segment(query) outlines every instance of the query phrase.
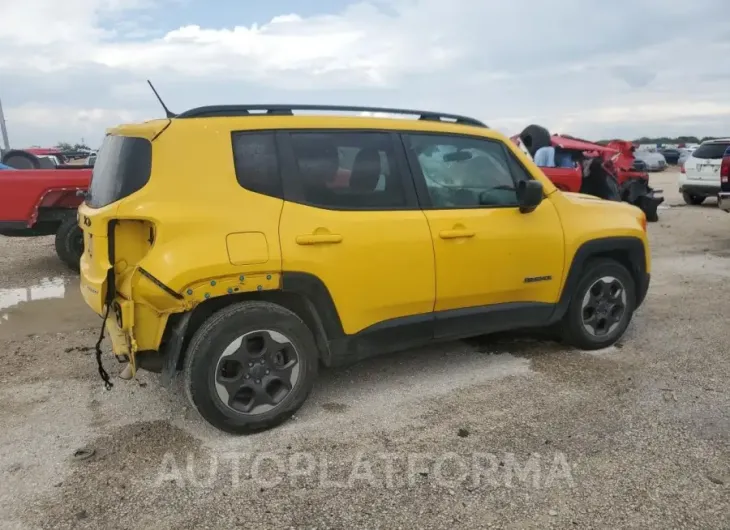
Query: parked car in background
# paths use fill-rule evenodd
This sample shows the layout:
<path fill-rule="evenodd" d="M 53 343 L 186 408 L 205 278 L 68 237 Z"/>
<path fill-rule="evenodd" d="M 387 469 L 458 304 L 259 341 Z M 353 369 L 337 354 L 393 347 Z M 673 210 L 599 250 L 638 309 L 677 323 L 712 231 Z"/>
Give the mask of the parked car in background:
<path fill-rule="evenodd" d="M 718 195 L 718 205 L 723 211 L 730 212 L 730 146 L 725 151 L 721 160 L 720 177 L 720 185 L 721 189 Z"/>
<path fill-rule="evenodd" d="M 73 270 L 78 270 L 80 257 L 83 250 L 83 239 L 76 215 L 77 208 L 83 200 L 82 196 L 88 188 L 92 172 L 91 167 L 82 165 L 50 164 L 48 160 L 27 151 L 11 150 L 3 155 L 0 169 L 8 168 L 0 172 L 0 236 L 11 237 L 30 237 L 55 235 L 55 246 L 58 257 Z"/>
<path fill-rule="evenodd" d="M 641 150 L 634 150 L 634 157 L 639 160 L 645 163 L 647 171 L 664 171 L 667 167 L 667 161 L 661 153 L 655 151 Z"/>
<path fill-rule="evenodd" d="M 700 205 L 707 197 L 717 196 L 721 189 L 721 178 L 720 171 L 724 154 L 730 146 L 730 138 L 711 140 L 702 143 L 687 159 L 681 169 L 679 181 L 679 190 L 687 204 Z"/>
<path fill-rule="evenodd" d="M 683 148 L 679 148 L 680 154 L 677 164 L 680 166 L 684 165 L 686 161 L 689 157 L 696 149 L 696 147 L 687 147 Z"/>
<path fill-rule="evenodd" d="M 668 164 L 677 165 L 681 154 L 680 149 L 675 148 L 663 148 L 658 151 L 665 159 Z"/>

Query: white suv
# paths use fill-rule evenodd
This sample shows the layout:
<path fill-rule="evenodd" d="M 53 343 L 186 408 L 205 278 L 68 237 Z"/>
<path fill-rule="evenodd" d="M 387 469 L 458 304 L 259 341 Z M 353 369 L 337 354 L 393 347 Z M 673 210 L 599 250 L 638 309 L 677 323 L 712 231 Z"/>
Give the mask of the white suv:
<path fill-rule="evenodd" d="M 717 196 L 721 189 L 720 170 L 723 155 L 730 145 L 730 139 L 718 139 L 705 141 L 689 156 L 682 166 L 679 181 L 679 190 L 687 204 L 700 205 L 708 196 Z"/>

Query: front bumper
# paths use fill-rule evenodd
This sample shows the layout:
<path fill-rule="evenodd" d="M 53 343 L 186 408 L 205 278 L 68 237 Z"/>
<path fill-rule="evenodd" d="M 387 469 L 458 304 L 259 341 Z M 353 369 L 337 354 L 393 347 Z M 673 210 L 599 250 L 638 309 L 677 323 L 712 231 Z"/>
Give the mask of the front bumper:
<path fill-rule="evenodd" d="M 730 192 L 718 192 L 718 207 L 722 210 L 726 212 L 730 212 Z"/>

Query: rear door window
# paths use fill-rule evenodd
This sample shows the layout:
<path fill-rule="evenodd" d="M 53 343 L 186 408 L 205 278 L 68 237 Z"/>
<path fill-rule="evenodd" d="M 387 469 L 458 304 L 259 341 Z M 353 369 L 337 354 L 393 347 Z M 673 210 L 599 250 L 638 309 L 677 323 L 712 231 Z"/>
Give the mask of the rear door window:
<path fill-rule="evenodd" d="M 108 135 L 105 139 L 99 152 L 94 166 L 87 203 L 91 208 L 100 208 L 122 199 L 142 189 L 148 182 L 151 174 L 152 150 L 150 141 L 144 138 Z"/>
<path fill-rule="evenodd" d="M 402 180 L 403 176 L 398 170 L 391 135 L 387 133 L 343 131 L 321 132 L 297 132 L 289 134 L 298 173 L 296 200 L 317 207 L 339 210 L 386 210 L 406 208 L 407 202 Z"/>
<path fill-rule="evenodd" d="M 718 142 L 716 143 L 706 143 L 697 148 L 692 155 L 695 159 L 721 159 L 726 151 L 730 146 L 730 142 Z"/>

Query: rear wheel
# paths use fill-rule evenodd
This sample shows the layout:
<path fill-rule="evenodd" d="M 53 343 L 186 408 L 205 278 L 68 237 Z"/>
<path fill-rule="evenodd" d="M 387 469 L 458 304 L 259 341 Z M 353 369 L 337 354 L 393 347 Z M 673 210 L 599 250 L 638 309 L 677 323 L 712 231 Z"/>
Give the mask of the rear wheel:
<path fill-rule="evenodd" d="M 278 305 L 266 302 L 248 301 L 229 306 L 214 314 L 197 330 L 187 350 L 184 370 L 186 390 L 190 401 L 206 421 L 221 430 L 236 434 L 247 434 L 271 428 L 290 418 L 302 405 L 310 392 L 317 375 L 318 352 L 312 332 L 296 314 Z"/>
<path fill-rule="evenodd" d="M 687 192 L 683 192 L 683 198 L 686 204 L 691 205 L 700 205 L 705 201 L 706 197 L 697 195 L 691 194 Z"/>
<path fill-rule="evenodd" d="M 60 259 L 70 268 L 75 271 L 79 272 L 79 263 L 84 250 L 83 239 L 83 232 L 74 217 L 69 217 L 63 221 L 56 232 L 55 243 L 56 252 Z"/>
<path fill-rule="evenodd" d="M 607 259 L 595 259 L 588 262 L 562 322 L 562 339 L 569 344 L 584 350 L 593 350 L 608 347 L 617 341 L 626 330 L 632 317 L 636 302 L 636 290 L 634 281 L 627 269 L 615 260 Z"/>

